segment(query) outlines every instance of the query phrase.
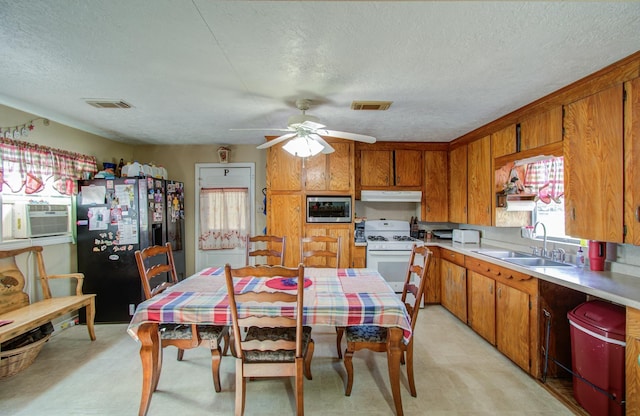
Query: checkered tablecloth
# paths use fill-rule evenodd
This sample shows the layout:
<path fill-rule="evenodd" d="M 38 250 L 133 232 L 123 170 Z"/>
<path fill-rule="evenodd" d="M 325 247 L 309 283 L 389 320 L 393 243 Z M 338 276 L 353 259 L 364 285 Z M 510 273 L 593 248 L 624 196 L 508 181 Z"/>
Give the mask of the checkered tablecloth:
<path fill-rule="evenodd" d="M 405 342 L 409 340 L 411 333 L 410 321 L 407 312 L 398 295 L 397 296 L 376 270 L 368 269 L 349 269 L 305 268 L 305 276 L 313 282 L 304 292 L 304 321 L 306 325 L 348 326 L 361 325 L 373 325 L 389 327 L 399 327 L 403 329 Z M 223 267 L 211 267 L 201 271 L 174 286 L 169 290 L 139 305 L 128 327 L 129 334 L 136 340 L 138 326 L 147 322 L 170 323 L 191 323 L 225 325 L 231 324 Z M 240 317 L 259 312 L 271 315 L 288 315 L 292 312 L 276 306 L 263 307 L 259 304 L 238 304 L 238 313 Z M 237 292 L 271 290 L 259 279 L 248 277 L 235 280 L 235 287 Z"/>

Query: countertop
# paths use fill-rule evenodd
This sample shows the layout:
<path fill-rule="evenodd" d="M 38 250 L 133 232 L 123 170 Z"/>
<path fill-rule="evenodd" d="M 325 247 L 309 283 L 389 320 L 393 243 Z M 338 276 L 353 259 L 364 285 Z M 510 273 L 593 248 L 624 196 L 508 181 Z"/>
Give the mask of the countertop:
<path fill-rule="evenodd" d="M 474 252 L 479 249 L 504 249 L 504 248 L 483 244 L 462 244 L 444 240 L 426 241 L 424 245 L 442 247 L 462 254 L 476 258 L 518 271 L 555 284 L 566 287 L 622 305 L 640 309 L 640 277 L 607 271 L 592 272 L 589 268 L 567 267 L 555 268 L 551 267 L 531 269 Z"/>

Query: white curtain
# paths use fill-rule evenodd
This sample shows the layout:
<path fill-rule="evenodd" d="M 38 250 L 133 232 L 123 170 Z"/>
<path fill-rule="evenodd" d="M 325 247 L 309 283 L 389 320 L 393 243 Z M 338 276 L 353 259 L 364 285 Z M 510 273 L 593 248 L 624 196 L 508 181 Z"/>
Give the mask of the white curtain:
<path fill-rule="evenodd" d="M 231 249 L 246 246 L 246 237 L 249 232 L 250 223 L 249 206 L 249 193 L 247 188 L 200 188 L 200 224 L 199 249 L 205 250 Z"/>

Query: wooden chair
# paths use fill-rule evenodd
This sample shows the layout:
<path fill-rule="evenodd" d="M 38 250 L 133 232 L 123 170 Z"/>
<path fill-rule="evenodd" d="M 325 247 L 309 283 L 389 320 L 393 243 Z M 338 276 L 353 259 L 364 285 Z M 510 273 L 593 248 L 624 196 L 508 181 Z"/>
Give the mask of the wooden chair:
<path fill-rule="evenodd" d="M 321 236 L 309 236 L 307 237 L 302 237 L 300 243 L 301 262 L 306 267 L 334 267 L 338 268 L 340 263 L 341 241 L 341 237 Z M 335 251 L 331 250 L 335 247 Z"/>
<path fill-rule="evenodd" d="M 247 237 L 246 265 L 250 265 L 250 259 L 257 257 L 266 257 L 266 263 L 254 263 L 257 264 L 284 265 L 284 257 L 286 242 L 286 236 L 281 237 L 269 235 L 257 235 L 259 236 Z M 258 259 L 254 259 L 255 262 Z M 275 260 L 278 262 L 273 262 Z"/>
<path fill-rule="evenodd" d="M 296 413 L 301 416 L 304 414 L 303 389 L 303 374 L 311 380 L 310 363 L 315 344 L 311 338 L 311 327 L 303 326 L 304 269 L 302 265 L 297 268 L 286 268 L 279 266 L 249 266 L 233 269 L 228 263 L 225 267 L 225 272 L 229 302 L 233 325 L 233 332 L 236 355 L 236 390 L 235 415 L 240 416 L 244 414 L 247 378 L 271 377 L 295 377 Z M 254 277 L 262 279 L 271 279 L 281 277 L 294 279 L 298 282 L 295 290 L 282 290 L 236 293 L 233 278 Z M 293 310 L 292 315 L 277 314 L 276 316 L 259 315 L 239 316 L 238 305 L 244 302 L 256 302 L 263 303 L 267 306 L 276 302 L 282 302 Z M 243 340 L 240 327 L 248 328 Z"/>
<path fill-rule="evenodd" d="M 423 296 L 428 274 L 433 262 L 432 252 L 426 246 L 418 247 L 414 245 L 411 255 L 401 299 L 404 302 L 411 320 L 412 331 L 415 331 L 415 326 L 420 308 L 420 302 Z M 347 373 L 347 384 L 345 390 L 345 395 L 350 396 L 353 383 L 353 368 L 352 359 L 354 352 L 363 349 L 367 349 L 377 352 L 387 352 L 387 328 L 369 325 L 363 326 L 350 326 L 342 329 L 346 334 L 347 347 L 345 351 L 344 362 Z M 416 392 L 413 369 L 413 335 L 407 345 L 403 344 L 406 361 L 407 374 L 411 395 L 416 398 Z M 415 265 L 416 254 L 422 256 L 424 263 Z M 412 277 L 420 277 L 418 287 Z M 410 303 L 407 299 L 409 292 L 413 297 Z M 338 349 L 340 344 L 338 340 Z"/>
<path fill-rule="evenodd" d="M 161 324 L 159 328 L 162 349 L 170 345 L 178 348 L 178 361 L 182 360 L 185 349 L 189 349 L 205 345 L 210 346 L 212 357 L 212 374 L 216 393 L 221 391 L 219 371 L 221 356 L 226 354 L 229 343 L 229 334 L 228 327 L 209 325 Z M 165 290 L 178 282 L 171 244 L 169 242 L 162 246 L 151 246 L 135 252 L 135 256 L 142 283 L 145 299 L 149 299 Z M 158 377 L 155 381 L 154 392 L 158 381 L 162 362 L 162 350 L 161 348 L 158 366 Z M 220 346 L 224 339 L 225 347 L 222 353 Z M 170 281 L 162 280 L 162 276 L 168 276 Z M 152 283 L 156 285 L 152 289 Z"/>

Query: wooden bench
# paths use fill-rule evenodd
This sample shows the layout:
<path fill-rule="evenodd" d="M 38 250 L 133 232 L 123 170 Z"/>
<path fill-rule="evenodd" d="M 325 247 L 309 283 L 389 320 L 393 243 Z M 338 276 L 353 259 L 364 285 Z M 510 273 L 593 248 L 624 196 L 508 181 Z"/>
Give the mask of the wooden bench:
<path fill-rule="evenodd" d="M 50 275 L 46 273 L 41 246 L 34 246 L 14 250 L 0 251 L 0 320 L 13 321 L 0 327 L 0 342 L 6 341 L 49 322 L 64 315 L 85 307 L 87 327 L 91 341 L 96 339 L 94 329 L 95 307 L 95 294 L 82 294 L 82 288 L 84 277 L 83 273 L 77 273 Z M 24 292 L 25 282 L 24 276 L 16 264 L 16 256 L 30 252 L 35 254 L 38 272 L 44 299 L 36 302 L 31 303 L 28 294 Z M 53 297 L 49 285 L 49 279 L 76 278 L 76 295 Z"/>

